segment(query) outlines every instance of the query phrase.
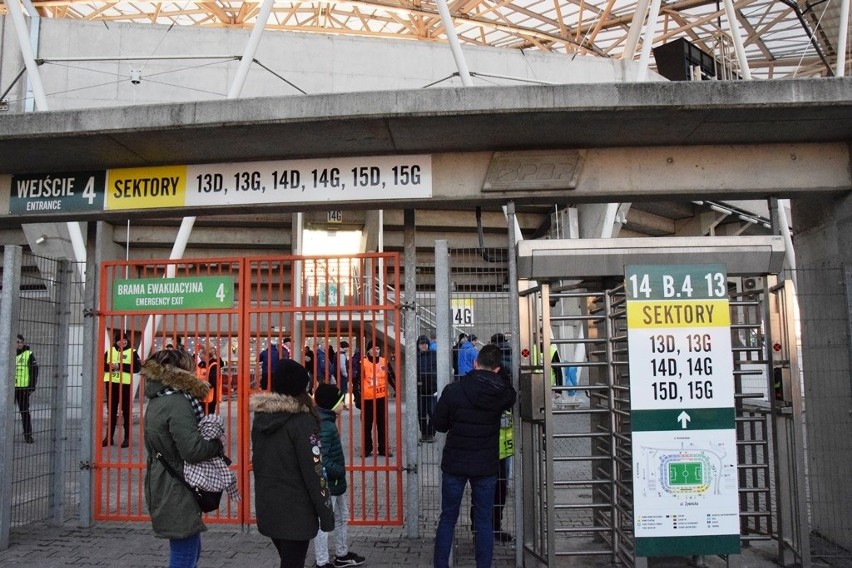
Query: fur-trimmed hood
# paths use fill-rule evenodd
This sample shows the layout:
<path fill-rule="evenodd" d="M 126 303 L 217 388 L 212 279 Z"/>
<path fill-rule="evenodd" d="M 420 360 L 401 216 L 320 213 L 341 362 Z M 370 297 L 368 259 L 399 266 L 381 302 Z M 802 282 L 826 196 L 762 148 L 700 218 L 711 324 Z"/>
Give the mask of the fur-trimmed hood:
<path fill-rule="evenodd" d="M 259 413 L 276 413 L 280 412 L 292 414 L 301 413 L 307 413 L 311 412 L 311 408 L 289 395 L 267 392 L 262 392 L 250 395 L 249 407 L 251 411 Z"/>
<path fill-rule="evenodd" d="M 270 434 L 280 429 L 294 416 L 302 414 L 312 414 L 312 408 L 289 395 L 267 392 L 252 394 L 249 401 L 249 409 L 255 413 L 254 427 L 264 434 Z"/>
<path fill-rule="evenodd" d="M 166 387 L 185 392 L 197 399 L 204 399 L 212 388 L 209 383 L 198 379 L 193 373 L 170 365 L 163 366 L 149 359 L 142 367 L 140 372 L 146 379 L 145 394 L 147 398 L 153 398 Z"/>

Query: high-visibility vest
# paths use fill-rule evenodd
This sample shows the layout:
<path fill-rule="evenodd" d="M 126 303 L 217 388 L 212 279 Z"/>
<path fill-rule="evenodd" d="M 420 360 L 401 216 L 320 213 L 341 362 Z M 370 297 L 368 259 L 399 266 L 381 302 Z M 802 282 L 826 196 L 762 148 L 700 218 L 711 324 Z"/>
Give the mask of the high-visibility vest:
<path fill-rule="evenodd" d="M 557 382 L 557 377 L 561 376 L 561 368 L 558 368 L 552 365 L 554 357 L 558 351 L 556 345 L 552 344 L 550 346 L 551 376 L 551 385 L 554 386 L 561 383 L 561 380 Z M 533 350 L 533 364 L 537 366 L 544 366 L 544 362 L 541 357 L 541 351 L 539 346 L 535 346 Z"/>
<path fill-rule="evenodd" d="M 123 366 L 126 365 L 132 368 L 134 356 L 134 350 L 129 348 L 119 352 L 115 347 L 111 347 L 109 354 L 108 362 L 110 365 L 118 363 Z M 132 384 L 132 373 L 121 371 L 108 371 L 104 373 L 104 382 L 110 382 L 128 384 Z"/>
<path fill-rule="evenodd" d="M 32 352 L 29 350 L 25 350 L 21 353 L 16 355 L 15 388 L 23 388 L 30 387 L 31 383 L 29 363 Z"/>
<path fill-rule="evenodd" d="M 362 399 L 369 400 L 387 397 L 388 392 L 387 369 L 387 361 L 380 357 L 375 364 L 367 357 L 363 357 L 361 362 L 362 368 L 361 380 L 362 382 Z"/>
<path fill-rule="evenodd" d="M 502 459 L 508 458 L 514 454 L 513 429 L 513 418 L 511 410 L 506 410 L 501 417 L 501 425 L 499 433 L 499 458 Z"/>
<path fill-rule="evenodd" d="M 218 367 L 218 363 L 212 362 L 209 362 L 206 367 L 196 367 L 195 375 L 200 381 L 207 382 L 210 374 L 210 369 L 214 366 Z M 213 402 L 215 394 L 215 390 L 212 386 L 204 399 L 199 401 L 203 403 L 209 403 Z M 221 382 L 221 377 L 218 378 Z"/>

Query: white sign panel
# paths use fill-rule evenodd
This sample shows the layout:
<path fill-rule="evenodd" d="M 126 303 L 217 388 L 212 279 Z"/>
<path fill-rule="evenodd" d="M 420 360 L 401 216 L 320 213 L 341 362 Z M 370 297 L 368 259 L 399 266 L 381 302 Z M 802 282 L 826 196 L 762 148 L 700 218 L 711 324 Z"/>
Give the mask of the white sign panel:
<path fill-rule="evenodd" d="M 430 198 L 432 193 L 431 155 L 414 155 L 410 156 L 391 156 L 272 161 L 187 166 L 186 206 L 234 205 L 294 202 L 331 202 Z"/>
<path fill-rule="evenodd" d="M 689 328 L 683 327 L 661 328 L 629 328 L 628 335 L 631 376 L 635 375 L 642 380 L 631 381 L 631 406 L 632 410 L 734 407 L 733 364 L 730 327 Z M 727 305 L 719 306 L 727 311 Z"/>

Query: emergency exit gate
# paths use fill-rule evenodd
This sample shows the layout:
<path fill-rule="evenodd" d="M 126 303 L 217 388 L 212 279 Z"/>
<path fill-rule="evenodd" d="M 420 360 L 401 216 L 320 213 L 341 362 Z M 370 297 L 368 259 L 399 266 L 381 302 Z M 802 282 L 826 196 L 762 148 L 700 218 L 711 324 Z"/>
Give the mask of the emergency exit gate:
<path fill-rule="evenodd" d="M 307 366 L 315 382 L 332 380 L 342 385 L 343 369 L 337 369 L 335 377 L 319 376 L 317 350 L 338 349 L 342 340 L 363 354 L 368 341 L 384 346 L 383 354 L 395 368 L 397 392 L 403 392 L 403 375 L 399 372 L 401 323 L 398 298 L 400 259 L 395 252 L 338 257 L 275 257 L 106 262 L 102 265 L 100 284 L 99 334 L 104 344 L 94 368 L 101 370 L 116 333 L 127 332 L 130 345 L 137 350 L 142 361 L 156 349 L 183 348 L 195 356 L 203 352 L 205 359 L 219 357 L 217 413 L 224 419 L 231 469 L 236 473 L 241 501 L 231 501 L 224 495 L 220 509 L 204 517 L 209 522 L 250 524 L 254 522 L 251 464 L 249 396 L 267 383 L 261 375 L 260 356 L 283 358 L 286 338 L 291 338 L 291 357 Z M 121 393 L 103 388 L 104 374 L 95 373 L 94 439 L 95 450 L 94 474 L 95 518 L 101 520 L 147 520 L 143 484 L 147 457 L 143 442 L 145 402 L 143 379 L 135 373 L 129 401 Z M 351 524 L 402 525 L 401 402 L 399 395 L 388 400 L 387 446 L 393 449 L 393 456 L 362 456 L 361 416 L 350 396 L 339 424 L 347 463 Z M 110 444 L 107 420 L 110 404 L 115 402 L 119 412 L 115 437 Z M 120 409 L 128 402 L 133 416 L 125 433 Z M 216 285 L 198 296 L 199 283 Z M 182 287 L 158 285 L 166 282 L 188 284 Z"/>
<path fill-rule="evenodd" d="M 529 279 L 520 290 L 521 384 L 520 389 L 523 513 L 523 557 L 525 565 L 602 565 L 643 566 L 647 560 L 634 556 L 630 394 L 624 276 L 611 267 L 629 264 L 695 264 L 718 261 L 728 266 L 734 377 L 740 524 L 741 541 L 775 540 L 783 563 L 790 565 L 808 560 L 807 516 L 804 504 L 801 427 L 796 422 L 799 386 L 789 284 L 779 284 L 772 273 L 780 269 L 779 243 L 763 240 L 691 255 L 705 243 L 699 239 L 655 240 L 654 250 L 618 243 L 619 250 L 607 250 L 613 243 L 581 241 L 520 244 L 519 251 L 519 276 Z M 565 387 L 551 384 L 551 369 L 573 366 L 580 371 L 578 399 L 565 401 Z M 551 352 L 552 344 L 561 355 L 558 363 L 538 354 Z M 788 518 L 779 514 L 781 507 L 794 513 Z M 773 380 L 784 372 L 783 385 Z"/>

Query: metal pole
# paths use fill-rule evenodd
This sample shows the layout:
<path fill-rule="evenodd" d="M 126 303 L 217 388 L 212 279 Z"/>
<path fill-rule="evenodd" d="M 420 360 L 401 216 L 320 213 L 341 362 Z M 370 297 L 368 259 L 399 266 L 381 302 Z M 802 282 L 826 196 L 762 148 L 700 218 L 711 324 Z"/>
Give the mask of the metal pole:
<path fill-rule="evenodd" d="M 452 338 L 450 310 L 450 276 L 448 240 L 435 240 L 435 303 L 436 337 L 438 341 L 437 358 L 437 392 L 441 395 L 445 386 L 451 382 L 450 372 L 452 368 L 451 357 L 451 344 Z M 445 442 L 445 435 L 437 435 L 437 454 L 442 455 Z M 450 555 L 450 564 L 452 567 L 452 555 Z"/>
<path fill-rule="evenodd" d="M 15 413 L 14 400 L 14 381 L 7 378 L 15 376 L 15 351 L 13 347 L 18 328 L 20 298 L 19 293 L 22 262 L 22 250 L 20 246 L 6 245 L 4 249 L 2 279 L 2 292 L 0 292 L 0 312 L 5 316 L 0 319 L 0 361 L 4 370 L 0 384 L 0 426 L 5 434 L 0 442 L 0 550 L 9 549 L 11 524 L 12 486 L 14 471 L 13 458 L 14 454 L 13 449 L 14 436 L 8 434 L 15 431 L 14 417 Z"/>
<path fill-rule="evenodd" d="M 82 529 L 93 526 L 93 475 L 95 418 L 94 414 L 102 410 L 96 405 L 96 388 L 102 385 L 102 344 L 110 341 L 103 336 L 98 337 L 98 321 L 95 315 L 99 309 L 98 296 L 100 278 L 99 267 L 105 259 L 106 242 L 111 242 L 111 234 L 107 239 L 104 221 L 89 224 L 86 271 L 89 276 L 86 281 L 84 289 L 84 307 L 86 315 L 83 320 L 83 339 L 81 400 L 80 477 L 80 502 L 79 525 Z"/>
<path fill-rule="evenodd" d="M 645 28 L 645 33 L 642 45 L 639 64 L 639 68 L 637 72 L 637 82 L 645 81 L 650 57 L 651 48 L 653 43 L 660 11 L 661 0 L 652 0 Z"/>
<path fill-rule="evenodd" d="M 786 205 L 790 203 L 788 199 L 777 199 L 776 202 L 778 221 L 778 225 L 785 244 L 785 257 L 787 261 L 790 272 L 790 278 L 793 283 L 794 288 L 798 289 L 797 284 L 796 262 L 795 249 L 794 250 L 789 224 L 786 213 Z"/>
<path fill-rule="evenodd" d="M 733 40 L 738 61 L 740 65 L 740 69 L 744 79 L 751 80 L 752 78 L 748 61 L 745 54 L 743 41 L 741 37 L 738 25 L 738 21 L 732 0 L 724 0 L 725 11 L 730 28 L 730 33 Z"/>
<path fill-rule="evenodd" d="M 450 371 L 452 367 L 451 354 L 452 331 L 450 317 L 450 280 L 448 242 L 444 240 L 435 240 L 435 303 L 436 335 L 438 339 L 437 362 L 438 369 L 437 378 L 437 388 L 439 395 L 445 386 L 451 382 Z"/>
<path fill-rule="evenodd" d="M 520 313 L 516 247 L 517 241 L 522 239 L 516 215 L 514 202 L 509 202 L 505 208 L 508 224 L 509 262 L 509 292 L 510 328 L 512 332 L 510 340 L 511 358 L 511 373 L 513 385 L 517 392 L 520 392 Z M 525 540 L 523 532 L 523 493 L 520 489 L 524 484 L 523 467 L 523 457 L 521 451 L 516 451 L 511 459 L 514 488 L 513 494 L 515 516 L 514 520 L 515 530 L 515 562 L 517 567 L 523 566 L 523 544 Z M 513 409 L 513 436 L 515 440 L 521 440 L 520 404 L 518 402 Z M 520 449 L 519 445 L 515 447 Z"/>
<path fill-rule="evenodd" d="M 299 212 L 292 214 L 291 241 L 291 253 L 295 256 L 301 256 L 303 252 L 304 222 L 304 213 Z M 295 260 L 292 265 L 292 279 L 291 286 L 293 298 L 293 307 L 302 306 L 304 277 L 303 276 L 304 264 L 303 260 Z M 305 341 L 301 318 L 296 317 L 294 321 L 291 336 L 293 348 L 293 357 L 303 361 Z M 354 354 L 354 345 L 352 350 Z"/>
<path fill-rule="evenodd" d="M 264 0 L 244 52 L 238 68 L 237 73 L 227 95 L 228 100 L 238 98 L 244 85 L 250 67 L 253 61 L 263 32 L 274 4 L 274 0 Z"/>
<path fill-rule="evenodd" d="M 419 538 L 419 519 L 420 511 L 419 490 L 420 482 L 418 453 L 418 417 L 417 366 L 416 321 L 416 236 L 415 209 L 404 209 L 404 268 L 405 272 L 404 291 L 404 306 L 406 307 L 404 325 L 405 387 L 404 394 L 406 406 L 405 419 L 405 428 L 406 460 L 408 465 L 406 520 L 408 538 Z"/>
<path fill-rule="evenodd" d="M 631 60 L 634 58 L 644 20 L 647 13 L 648 7 L 650 0 L 638 0 L 630 26 L 628 34 L 622 54 L 621 60 Z"/>
<path fill-rule="evenodd" d="M 446 0 L 435 0 L 451 49 L 462 83 L 466 87 L 470 87 L 474 85 L 465 59 L 461 49 L 457 34 Z"/>
<path fill-rule="evenodd" d="M 28 78 L 32 86 L 34 99 L 35 99 L 37 110 L 44 111 L 48 110 L 48 106 L 44 89 L 32 47 L 28 42 L 29 34 L 19 2 L 15 0 L 9 0 L 5 2 L 8 12 L 12 19 L 15 28 L 19 46 L 21 51 L 28 74 Z"/>
<path fill-rule="evenodd" d="M 839 32 L 836 51 L 837 55 L 835 76 L 840 77 L 845 76 L 846 46 L 847 46 L 850 8 L 850 0 L 841 0 L 839 27 Z"/>
<path fill-rule="evenodd" d="M 51 496 L 52 525 L 61 526 L 65 518 L 66 476 L 68 469 L 68 430 L 69 410 L 68 406 L 69 358 L 69 349 L 72 344 L 70 336 L 71 322 L 70 314 L 72 281 L 71 280 L 72 268 L 69 260 L 60 260 L 55 284 L 58 293 L 55 299 L 59 313 L 58 330 L 55 343 L 59 348 L 55 358 L 57 364 L 54 412 L 56 412 L 55 433 L 53 444 L 52 469 L 53 477 L 52 482 L 53 490 Z"/>

